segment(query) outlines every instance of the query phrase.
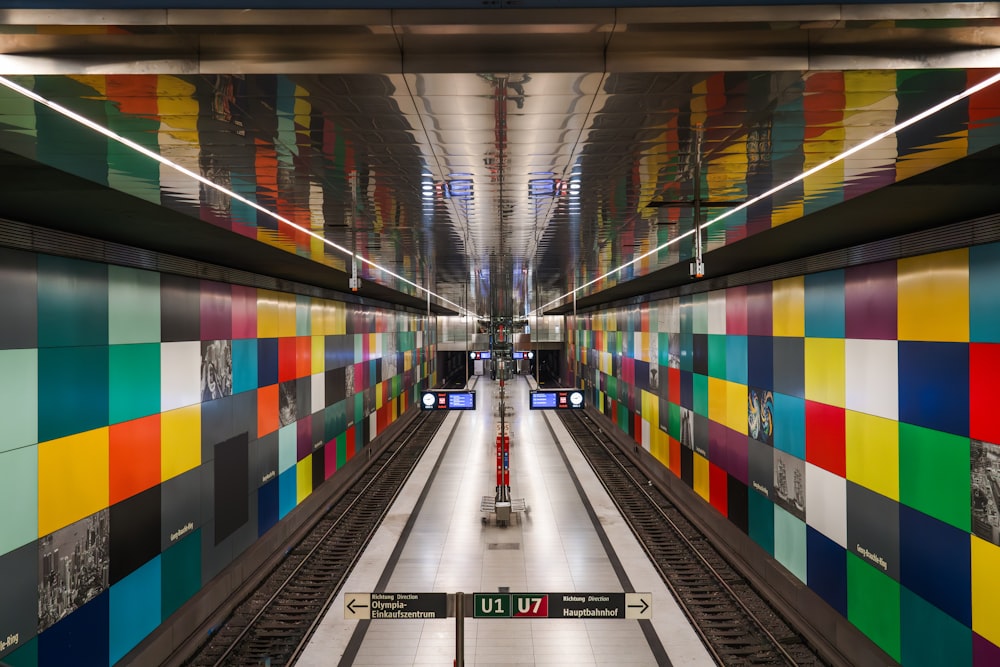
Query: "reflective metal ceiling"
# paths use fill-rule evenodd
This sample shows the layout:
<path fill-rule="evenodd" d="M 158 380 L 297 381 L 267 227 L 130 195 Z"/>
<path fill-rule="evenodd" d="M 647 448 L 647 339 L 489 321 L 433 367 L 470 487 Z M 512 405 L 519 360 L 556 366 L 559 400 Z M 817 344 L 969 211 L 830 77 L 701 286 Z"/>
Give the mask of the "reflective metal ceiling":
<path fill-rule="evenodd" d="M 1000 84 L 988 87 L 842 160 L 776 191 L 776 187 L 1000 71 L 1000 4 L 960 4 L 604 10 L 320 11 L 133 10 L 90 12 L 0 10 L 0 73 L 25 91 L 0 87 L 0 148 L 7 154 L 0 215 L 68 227 L 46 178 L 65 171 L 108 193 L 74 215 L 77 231 L 184 253 L 177 236 L 192 239 L 188 252 L 267 272 L 267 257 L 255 251 L 225 252 L 229 241 L 285 251 L 307 264 L 317 284 L 329 284 L 352 272 L 349 251 L 393 273 L 358 262 L 363 284 L 390 287 L 410 305 L 431 289 L 435 307 L 514 315 L 570 303 L 562 296 L 579 287 L 581 300 L 668 286 L 693 257 L 695 216 L 713 224 L 704 231 L 707 275 L 713 275 L 713 252 L 756 237 L 757 248 L 786 224 L 808 228 L 817 213 L 839 210 L 876 236 L 881 219 L 898 211 L 859 205 L 870 194 L 1000 145 Z M 131 148 L 67 118 L 27 94 L 50 100 L 133 142 Z M 972 215 L 999 202 L 957 190 L 954 215 Z M 813 226 L 825 249 L 857 241 L 828 224 Z M 145 226 L 139 203 L 157 205 L 172 214 L 171 223 Z M 137 145 L 190 171 L 183 174 L 137 151 Z M 15 174 L 27 161 L 39 168 L 29 183 Z M 201 235 L 194 224 L 226 231 Z M 997 191 L 992 175 L 977 185 Z M 807 250 L 785 247 L 783 257 Z"/>

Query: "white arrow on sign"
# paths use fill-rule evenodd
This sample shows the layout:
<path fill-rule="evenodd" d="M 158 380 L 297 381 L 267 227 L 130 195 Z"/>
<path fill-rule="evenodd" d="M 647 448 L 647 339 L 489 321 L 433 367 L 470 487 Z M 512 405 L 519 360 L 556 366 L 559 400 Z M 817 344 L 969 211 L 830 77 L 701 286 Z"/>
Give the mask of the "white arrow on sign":
<path fill-rule="evenodd" d="M 651 605 L 651 593 L 625 593 L 625 619 L 651 619 L 652 614 Z"/>
<path fill-rule="evenodd" d="M 370 600 L 371 593 L 347 593 L 344 598 L 345 605 L 344 618 L 350 620 L 371 619 Z"/>

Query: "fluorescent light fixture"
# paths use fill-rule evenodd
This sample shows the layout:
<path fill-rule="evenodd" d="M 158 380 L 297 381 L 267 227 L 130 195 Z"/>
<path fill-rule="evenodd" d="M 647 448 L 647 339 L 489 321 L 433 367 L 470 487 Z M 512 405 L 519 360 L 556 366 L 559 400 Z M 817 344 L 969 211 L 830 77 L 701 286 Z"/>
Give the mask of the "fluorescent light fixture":
<path fill-rule="evenodd" d="M 904 121 L 848 149 L 836 156 L 807 170 L 787 181 L 747 200 L 740 204 L 721 213 L 714 218 L 700 225 L 697 229 L 702 230 L 805 179 L 814 174 L 888 137 L 893 135 L 974 94 L 997 83 L 1000 79 L 1000 72 Z M 634 264 L 695 233 L 692 229 L 656 247 L 552 300 L 536 309 L 535 313 L 539 313 L 549 306 Z"/>
<path fill-rule="evenodd" d="M 462 311 L 465 310 L 461 305 L 449 300 L 414 282 L 342 246 L 331 241 L 323 236 L 284 217 L 237 193 L 214 182 L 197 173 L 177 164 L 157 153 L 116 133 L 109 129 L 18 84 L 5 77 L 0 76 L 0 84 L 74 121 L 164 165 L 259 211 L 283 224 L 302 232 L 347 255 L 385 274 L 395 278 Z"/>

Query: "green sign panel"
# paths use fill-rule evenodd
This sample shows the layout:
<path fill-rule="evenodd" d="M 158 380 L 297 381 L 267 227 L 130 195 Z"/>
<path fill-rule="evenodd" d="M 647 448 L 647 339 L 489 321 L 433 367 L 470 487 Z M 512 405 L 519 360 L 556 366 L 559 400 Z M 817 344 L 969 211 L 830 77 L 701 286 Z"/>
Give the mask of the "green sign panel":
<path fill-rule="evenodd" d="M 495 593 L 473 593 L 474 611 L 473 618 L 508 618 L 512 617 L 511 594 Z"/>

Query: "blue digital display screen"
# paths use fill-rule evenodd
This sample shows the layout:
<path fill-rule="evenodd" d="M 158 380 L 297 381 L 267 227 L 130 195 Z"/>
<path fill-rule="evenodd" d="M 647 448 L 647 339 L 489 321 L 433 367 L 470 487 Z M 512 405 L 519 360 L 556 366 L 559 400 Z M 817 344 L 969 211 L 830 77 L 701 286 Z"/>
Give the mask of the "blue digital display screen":
<path fill-rule="evenodd" d="M 467 391 L 444 390 L 422 391 L 420 404 L 421 410 L 476 410 L 475 392 Z"/>
<path fill-rule="evenodd" d="M 470 410 L 475 410 L 475 392 L 452 392 L 448 394 L 447 404 L 449 409 Z"/>
<path fill-rule="evenodd" d="M 557 389 L 555 390 L 539 390 L 531 391 L 529 395 L 530 399 L 529 406 L 530 409 L 583 409 L 585 401 L 582 390 L 568 389 Z"/>

